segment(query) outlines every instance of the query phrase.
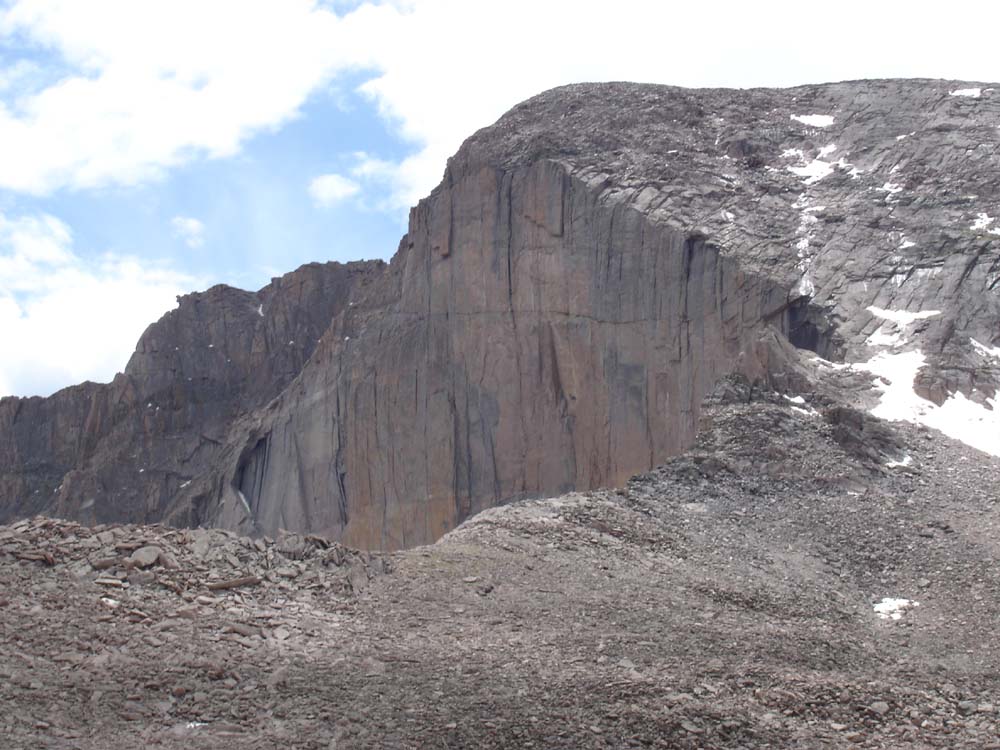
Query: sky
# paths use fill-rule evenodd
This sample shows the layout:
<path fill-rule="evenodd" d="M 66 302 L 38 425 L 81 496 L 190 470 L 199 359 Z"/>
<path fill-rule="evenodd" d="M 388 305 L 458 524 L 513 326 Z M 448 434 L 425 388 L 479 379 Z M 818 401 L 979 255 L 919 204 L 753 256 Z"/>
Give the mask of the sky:
<path fill-rule="evenodd" d="M 663 2 L 564 0 L 406 0 L 375 2 L 295 0 L 0 0 L 0 395 L 43 395 L 84 380 L 106 382 L 123 369 L 145 327 L 176 305 L 176 296 L 222 283 L 254 290 L 305 262 L 390 257 L 406 229 L 407 209 L 434 187 L 463 139 L 519 102 L 550 87 L 581 81 L 630 80 L 689 86 L 784 86 L 861 78 L 921 77 L 1000 82 L 1000 57 L 994 53 L 1000 10 L 990 3 L 957 1 L 925 11 L 912 2 Z"/>

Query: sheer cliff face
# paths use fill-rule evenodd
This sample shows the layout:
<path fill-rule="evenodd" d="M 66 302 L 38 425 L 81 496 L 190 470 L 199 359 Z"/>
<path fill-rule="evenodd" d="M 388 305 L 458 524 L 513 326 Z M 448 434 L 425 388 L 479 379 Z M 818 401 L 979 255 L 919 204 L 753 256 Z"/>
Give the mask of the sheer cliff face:
<path fill-rule="evenodd" d="M 746 274 L 700 239 L 654 225 L 633 208 L 605 203 L 558 164 L 544 160 L 510 170 L 455 160 L 443 188 L 414 211 L 390 304 L 370 307 L 361 299 L 340 318 L 294 385 L 252 432 L 251 440 L 222 476 L 223 511 L 211 520 L 234 527 L 250 515 L 260 529 L 307 528 L 340 537 L 352 545 L 395 548 L 432 541 L 472 513 L 509 499 L 619 483 L 688 445 L 695 431 L 698 403 L 711 384 L 740 361 L 763 370 L 752 351 L 763 320 L 785 308 L 786 290 Z M 229 476 L 244 498 L 228 493 Z"/>
<path fill-rule="evenodd" d="M 830 359 L 855 361 L 919 350 L 926 361 L 914 387 L 938 404 L 957 392 L 988 405 L 1000 379 L 1000 296 L 1000 173 L 995 148 L 1000 101 L 987 86 L 925 81 L 875 81 L 772 91 L 696 91 L 631 84 L 576 85 L 541 94 L 471 138 L 450 162 L 443 183 L 411 212 L 410 228 L 390 266 L 304 268 L 257 294 L 218 289 L 190 299 L 146 333 L 125 373 L 109 386 L 80 386 L 46 400 L 0 401 L 0 508 L 9 515 L 44 509 L 89 520 L 118 519 L 210 524 L 270 535 L 280 528 L 320 532 L 360 547 L 398 548 L 432 541 L 474 512 L 511 499 L 616 484 L 685 448 L 695 433 L 699 402 L 720 376 L 734 370 L 773 380 L 802 376 L 792 344 Z"/>

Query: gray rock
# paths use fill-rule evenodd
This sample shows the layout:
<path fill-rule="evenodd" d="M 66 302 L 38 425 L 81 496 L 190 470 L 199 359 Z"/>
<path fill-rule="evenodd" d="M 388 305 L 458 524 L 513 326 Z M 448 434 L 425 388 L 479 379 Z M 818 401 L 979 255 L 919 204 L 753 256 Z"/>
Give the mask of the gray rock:
<path fill-rule="evenodd" d="M 884 701 L 877 701 L 870 704 L 868 707 L 871 712 L 881 716 L 886 714 L 891 709 L 888 703 Z"/>
<path fill-rule="evenodd" d="M 130 560 L 136 565 L 141 568 L 149 567 L 157 563 L 160 558 L 162 551 L 160 547 L 152 545 L 147 545 L 135 550 L 130 556 Z"/>

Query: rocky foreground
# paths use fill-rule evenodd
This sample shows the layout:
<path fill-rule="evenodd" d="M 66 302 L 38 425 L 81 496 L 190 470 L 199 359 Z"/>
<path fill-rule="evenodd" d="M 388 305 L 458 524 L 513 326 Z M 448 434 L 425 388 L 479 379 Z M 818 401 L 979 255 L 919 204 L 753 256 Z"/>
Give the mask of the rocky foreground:
<path fill-rule="evenodd" d="M 224 531 L 132 526 L 83 527 L 40 517 L 0 528 L 0 732 L 3 748 L 369 748 L 619 748 L 1000 748 L 1000 574 L 996 563 L 1000 549 L 1000 462 L 922 427 L 889 425 L 814 393 L 789 398 L 730 378 L 705 406 L 698 442 L 691 451 L 619 489 L 520 502 L 483 512 L 433 545 L 389 555 L 358 553 L 312 536 L 245 539 Z"/>

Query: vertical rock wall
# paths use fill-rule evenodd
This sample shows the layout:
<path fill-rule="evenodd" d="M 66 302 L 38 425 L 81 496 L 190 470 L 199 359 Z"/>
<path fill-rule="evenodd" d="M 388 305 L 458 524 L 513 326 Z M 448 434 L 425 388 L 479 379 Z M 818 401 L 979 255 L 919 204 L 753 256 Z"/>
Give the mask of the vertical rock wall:
<path fill-rule="evenodd" d="M 753 368 L 753 347 L 764 320 L 786 309 L 786 290 L 746 275 L 698 237 L 653 224 L 643 213 L 607 198 L 551 160 L 505 171 L 458 157 L 452 162 L 443 187 L 413 210 L 406 245 L 396 260 L 395 302 L 343 315 L 335 324 L 300 377 L 253 428 L 216 483 L 218 510 L 208 512 L 214 523 L 272 533 L 280 528 L 320 531 L 360 547 L 399 548 L 432 541 L 478 510 L 512 499 L 620 483 L 684 448 L 695 434 L 698 402 L 720 375 L 739 366 Z"/>

